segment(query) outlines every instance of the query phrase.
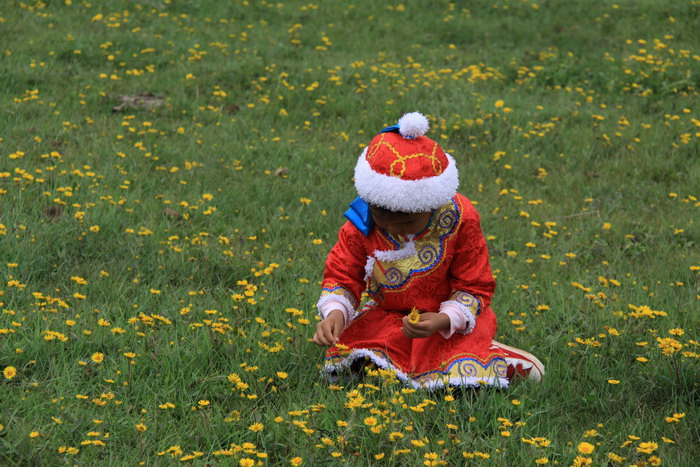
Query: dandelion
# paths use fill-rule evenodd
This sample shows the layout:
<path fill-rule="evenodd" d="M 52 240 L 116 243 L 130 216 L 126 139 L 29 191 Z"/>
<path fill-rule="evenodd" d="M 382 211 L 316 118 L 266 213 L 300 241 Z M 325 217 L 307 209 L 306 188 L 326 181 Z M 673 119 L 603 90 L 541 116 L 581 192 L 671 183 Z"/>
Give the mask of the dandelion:
<path fill-rule="evenodd" d="M 417 324 L 420 320 L 420 313 L 418 309 L 414 307 L 413 307 L 410 312 L 408 316 L 408 321 L 412 324 Z"/>
<path fill-rule="evenodd" d="M 249 426 L 248 429 L 256 433 L 263 430 L 264 426 L 264 424 L 262 423 L 256 423 L 254 424 Z"/>
<path fill-rule="evenodd" d="M 5 379 L 9 380 L 15 377 L 17 373 L 16 368 L 12 366 L 8 366 L 3 370 L 3 374 L 5 378 Z"/>
<path fill-rule="evenodd" d="M 637 448 L 637 452 L 647 454 L 651 454 L 658 449 L 658 444 L 654 442 L 641 442 Z"/>
<path fill-rule="evenodd" d="M 657 337 L 657 345 L 662 351 L 665 355 L 669 356 L 681 350 L 684 345 L 672 338 L 663 338 Z"/>
<path fill-rule="evenodd" d="M 582 453 L 583 454 L 590 454 L 594 451 L 595 447 L 590 443 L 585 442 L 581 442 L 578 446 L 578 452 Z"/>
<path fill-rule="evenodd" d="M 377 419 L 374 417 L 366 417 L 364 420 L 364 424 L 368 426 L 373 426 L 377 425 Z"/>
<path fill-rule="evenodd" d="M 95 352 L 91 357 L 91 360 L 96 363 L 100 363 L 103 362 L 105 356 L 103 353 L 99 352 Z"/>

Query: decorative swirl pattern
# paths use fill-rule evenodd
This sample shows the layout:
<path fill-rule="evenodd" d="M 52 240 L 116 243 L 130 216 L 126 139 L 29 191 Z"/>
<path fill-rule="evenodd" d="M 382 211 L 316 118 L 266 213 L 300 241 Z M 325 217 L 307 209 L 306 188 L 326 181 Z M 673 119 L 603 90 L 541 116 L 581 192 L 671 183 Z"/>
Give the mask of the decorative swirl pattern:
<path fill-rule="evenodd" d="M 498 359 L 498 360 L 494 362 L 494 369 L 496 372 L 497 376 L 502 377 L 506 377 L 507 373 L 507 365 L 506 361 L 502 359 Z"/>
<path fill-rule="evenodd" d="M 457 302 L 461 305 L 473 315 L 478 316 L 481 312 L 481 304 L 480 300 L 476 297 L 464 291 L 457 290 L 453 292 L 450 299 Z"/>
<path fill-rule="evenodd" d="M 420 261 L 424 264 L 429 264 L 433 262 L 437 258 L 438 254 L 437 250 L 434 246 L 430 245 L 426 245 L 420 249 L 418 253 L 418 257 Z"/>
<path fill-rule="evenodd" d="M 456 292 L 453 298 L 455 300 L 470 308 L 475 307 L 473 306 L 478 306 L 478 301 L 474 296 L 470 294 L 465 292 L 460 291 Z"/>
<path fill-rule="evenodd" d="M 456 231 L 461 221 L 461 212 L 457 198 L 453 198 L 451 202 L 443 206 L 434 213 L 429 224 L 422 234 L 418 234 L 402 248 L 403 243 L 393 238 L 390 233 L 382 229 L 378 231 L 382 239 L 392 244 L 395 248 L 386 252 L 389 257 L 381 258 L 375 254 L 376 259 L 386 271 L 383 275 L 375 277 L 381 288 L 386 289 L 397 290 L 405 286 L 408 281 L 417 274 L 422 274 L 432 270 L 441 264 L 446 255 L 445 247 L 450 238 Z M 415 247 L 410 257 L 392 257 L 407 249 L 409 242 Z M 393 271 L 388 271 L 392 268 L 396 268 L 399 272 Z M 399 282 L 398 277 L 402 278 Z"/>
<path fill-rule="evenodd" d="M 470 377 L 476 377 L 479 373 L 477 366 L 472 362 L 468 360 L 464 360 L 459 363 L 458 371 L 461 376 Z"/>
<path fill-rule="evenodd" d="M 385 275 L 386 278 L 389 283 L 392 284 L 400 283 L 403 279 L 403 275 L 402 274 L 397 268 L 393 267 L 386 270 Z"/>
<path fill-rule="evenodd" d="M 448 209 L 441 213 L 438 218 L 437 222 L 439 227 L 443 229 L 451 229 L 457 218 L 456 213 L 453 209 Z"/>

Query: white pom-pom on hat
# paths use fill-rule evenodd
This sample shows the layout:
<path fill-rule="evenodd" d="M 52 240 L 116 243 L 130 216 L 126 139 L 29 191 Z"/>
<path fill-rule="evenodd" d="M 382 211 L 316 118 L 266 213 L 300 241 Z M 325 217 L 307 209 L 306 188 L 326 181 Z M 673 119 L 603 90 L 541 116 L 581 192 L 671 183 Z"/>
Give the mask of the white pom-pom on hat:
<path fill-rule="evenodd" d="M 425 116 L 418 112 L 411 112 L 403 115 L 398 121 L 399 133 L 405 138 L 410 138 L 412 139 L 421 137 L 429 130 L 429 121 Z"/>

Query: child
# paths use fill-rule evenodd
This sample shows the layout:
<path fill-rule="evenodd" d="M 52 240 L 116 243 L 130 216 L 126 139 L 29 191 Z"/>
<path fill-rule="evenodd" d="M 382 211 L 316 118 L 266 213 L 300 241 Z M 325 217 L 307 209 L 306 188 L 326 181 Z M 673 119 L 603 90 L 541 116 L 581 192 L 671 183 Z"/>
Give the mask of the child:
<path fill-rule="evenodd" d="M 484 384 L 505 388 L 515 374 L 539 381 L 544 373 L 544 366 L 532 355 L 493 341 L 496 330 L 496 316 L 490 307 L 495 285 L 477 211 L 467 198 L 457 193 L 458 173 L 454 159 L 434 141 L 424 136 L 429 126 L 428 119 L 419 113 L 409 113 L 375 137 L 359 158 L 355 170 L 355 185 L 359 195 L 346 214 L 349 220 L 340 229 L 338 241 L 328 255 L 318 308 L 321 318 L 312 341 L 320 346 L 327 346 L 325 371 L 332 373 L 348 367 L 356 361 L 369 359 L 381 368 L 393 370 L 398 378 L 414 387 L 477 386 Z M 357 312 L 364 291 L 370 300 Z"/>

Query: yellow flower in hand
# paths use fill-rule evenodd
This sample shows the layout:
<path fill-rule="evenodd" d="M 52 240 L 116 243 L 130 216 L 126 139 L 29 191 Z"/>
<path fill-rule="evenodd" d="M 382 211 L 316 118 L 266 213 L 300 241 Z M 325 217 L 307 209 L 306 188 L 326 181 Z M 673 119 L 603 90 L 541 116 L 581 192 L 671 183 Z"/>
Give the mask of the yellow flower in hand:
<path fill-rule="evenodd" d="M 408 316 L 408 319 L 411 324 L 416 324 L 419 322 L 420 318 L 420 313 L 418 309 L 414 307 L 413 307 L 410 312 Z"/>

